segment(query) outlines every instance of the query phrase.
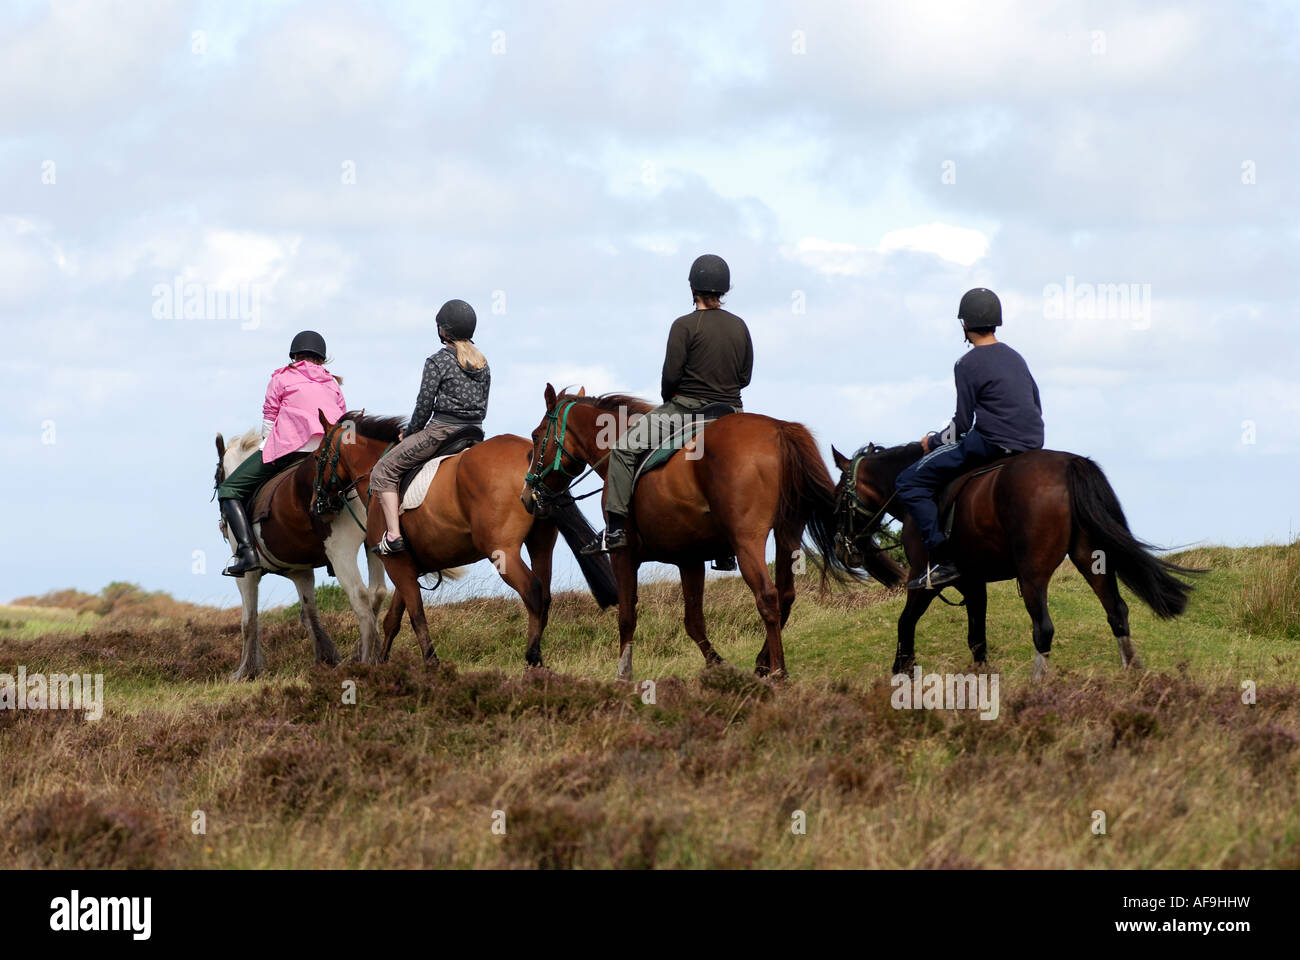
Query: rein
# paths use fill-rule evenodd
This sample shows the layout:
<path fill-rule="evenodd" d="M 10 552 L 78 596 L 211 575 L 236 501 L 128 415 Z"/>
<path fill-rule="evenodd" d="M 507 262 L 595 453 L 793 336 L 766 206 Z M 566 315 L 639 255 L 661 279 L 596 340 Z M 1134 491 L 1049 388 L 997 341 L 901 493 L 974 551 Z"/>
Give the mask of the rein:
<path fill-rule="evenodd" d="M 596 471 L 597 467 L 611 455 L 612 449 L 585 469 L 580 468 L 574 474 L 562 463 L 565 456 L 572 460 L 578 459 L 564 448 L 569 413 L 580 401 L 576 399 L 568 399 L 546 414 L 547 425 L 540 445 L 535 468 L 524 475 L 525 484 L 533 491 L 535 499 L 540 503 L 565 495 L 576 501 L 587 498 L 601 492 L 600 488 L 581 495 L 572 495 L 569 488 Z M 561 490 L 555 491 L 543 485 L 543 481 L 552 473 L 558 473 L 567 480 Z M 543 464 L 545 451 L 553 436 L 556 447 L 556 453 L 549 463 Z"/>
<path fill-rule="evenodd" d="M 865 537 L 873 537 L 884 532 L 881 528 L 887 509 L 897 496 L 897 488 L 873 514 L 870 507 L 857 493 L 857 480 L 860 464 L 865 455 L 864 450 L 859 450 L 845 471 L 842 481 L 843 486 L 836 512 L 841 517 L 839 527 L 835 535 L 835 544 L 844 554 L 846 561 L 862 560 L 862 549 L 857 542 Z M 880 554 L 901 545 L 901 536 L 890 534 L 893 542 L 885 546 L 872 543 L 871 549 Z M 954 602 L 949 600 L 940 589 L 937 593 L 938 598 L 950 606 L 965 606 L 965 600 Z M 869 517 L 860 529 L 855 521 L 862 516 Z M 861 566 L 861 563 L 849 563 L 853 566 Z"/>

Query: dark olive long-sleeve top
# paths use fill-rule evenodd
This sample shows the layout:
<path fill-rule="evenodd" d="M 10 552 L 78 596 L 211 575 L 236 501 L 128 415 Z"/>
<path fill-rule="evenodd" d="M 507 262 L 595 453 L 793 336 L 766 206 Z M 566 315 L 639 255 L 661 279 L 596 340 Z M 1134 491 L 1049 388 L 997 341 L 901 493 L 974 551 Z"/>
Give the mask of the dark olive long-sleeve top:
<path fill-rule="evenodd" d="M 718 308 L 695 311 L 674 321 L 670 330 L 661 382 L 661 393 L 665 402 L 678 395 L 708 402 L 720 402 L 741 406 L 741 390 L 750 384 L 753 361 L 752 341 L 745 321 L 726 310 Z"/>

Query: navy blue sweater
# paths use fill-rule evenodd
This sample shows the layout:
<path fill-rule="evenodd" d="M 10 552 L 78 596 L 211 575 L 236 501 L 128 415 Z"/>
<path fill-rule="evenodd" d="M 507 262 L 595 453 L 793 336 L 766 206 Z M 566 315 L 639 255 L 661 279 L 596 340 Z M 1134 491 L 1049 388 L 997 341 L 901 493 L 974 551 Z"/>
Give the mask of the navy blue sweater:
<path fill-rule="evenodd" d="M 963 436 L 974 426 L 988 442 L 1012 451 L 1043 448 L 1044 429 L 1038 388 L 1024 360 L 1019 353 L 1004 343 L 996 342 L 971 348 L 954 366 L 957 397 L 956 411 L 950 424 L 954 440 Z"/>

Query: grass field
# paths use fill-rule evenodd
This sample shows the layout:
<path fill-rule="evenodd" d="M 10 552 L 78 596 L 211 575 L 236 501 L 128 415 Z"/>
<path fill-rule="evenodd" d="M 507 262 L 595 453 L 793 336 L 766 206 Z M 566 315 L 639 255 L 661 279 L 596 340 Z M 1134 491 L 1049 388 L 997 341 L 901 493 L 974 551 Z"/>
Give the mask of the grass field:
<path fill-rule="evenodd" d="M 1300 867 L 1300 546 L 1193 550 L 1180 561 L 1207 568 L 1185 618 L 1159 623 L 1130 597 L 1133 636 L 1147 671 L 1123 674 L 1101 607 L 1076 572 L 1062 568 L 1053 583 L 1050 605 L 1057 628 L 1050 680 L 1031 685 L 1029 624 L 1013 583 L 990 587 L 989 650 L 1002 695 L 999 718 L 981 721 L 972 711 L 895 711 L 888 676 L 901 597 L 871 585 L 819 596 L 811 577 L 804 581 L 785 636 L 791 680 L 772 687 L 749 673 L 762 639 L 752 597 L 734 576 L 709 583 L 705 608 L 712 642 L 732 666 L 708 671 L 683 629 L 676 582 L 643 586 L 634 687 L 614 682 L 616 617 L 580 594 L 557 596 L 544 646 L 548 670 L 523 671 L 523 611 L 516 599 L 488 598 L 431 608 L 431 629 L 444 666 L 430 671 L 419 662 L 408 627 L 398 639 L 392 663 L 379 667 L 311 668 L 308 642 L 291 611 L 262 615 L 269 672 L 252 683 L 226 683 L 239 657 L 238 612 L 118 604 L 104 612 L 25 605 L 0 608 L 0 672 L 103 673 L 106 706 L 95 723 L 72 711 L 0 711 L 0 867 Z M 925 671 L 967 671 L 964 611 L 935 604 L 920 624 L 917 651 Z M 356 641 L 350 613 L 324 614 L 342 649 Z M 642 679 L 654 679 L 654 704 L 643 703 Z M 345 682 L 355 681 L 355 704 L 344 702 Z"/>

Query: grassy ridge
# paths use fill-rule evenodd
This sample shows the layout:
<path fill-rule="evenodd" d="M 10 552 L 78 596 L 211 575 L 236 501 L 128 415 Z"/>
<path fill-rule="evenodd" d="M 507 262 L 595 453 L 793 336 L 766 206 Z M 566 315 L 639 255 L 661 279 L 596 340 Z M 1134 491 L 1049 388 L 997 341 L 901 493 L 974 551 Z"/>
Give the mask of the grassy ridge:
<path fill-rule="evenodd" d="M 1031 686 L 1029 621 L 1011 583 L 990 587 L 989 652 L 1001 679 L 1001 715 L 987 722 L 966 711 L 894 711 L 888 674 L 901 598 L 872 587 L 822 596 L 805 580 L 785 637 L 792 680 L 773 689 L 748 675 L 762 638 L 751 595 L 734 576 L 709 583 L 705 604 L 711 641 L 734 667 L 702 673 L 699 653 L 684 632 L 677 584 L 644 585 L 635 666 L 637 679 L 655 679 L 655 704 L 644 703 L 639 688 L 613 683 L 616 619 L 582 595 L 557 596 L 544 646 L 548 670 L 523 673 L 523 612 L 516 600 L 484 598 L 430 610 L 434 642 L 447 667 L 430 671 L 418 662 L 409 629 L 398 639 L 393 663 L 379 667 L 309 668 L 309 645 L 295 619 L 273 615 L 262 618 L 270 672 L 264 680 L 232 686 L 223 679 L 238 661 L 238 614 L 218 611 L 143 619 L 106 615 L 77 629 L 31 630 L 15 607 L 0 611 L 0 671 L 103 672 L 108 704 L 96 724 L 68 712 L 0 712 L 0 866 L 522 866 L 526 867 L 893 866 L 1300 867 L 1300 650 L 1295 636 L 1296 547 L 1196 550 L 1180 560 L 1209 568 L 1184 619 L 1162 624 L 1131 600 L 1134 637 L 1148 672 L 1124 675 L 1100 605 L 1072 568 L 1058 572 L 1049 598 L 1057 632 L 1051 680 Z M 935 604 L 918 628 L 918 656 L 927 671 L 965 671 L 964 611 Z M 348 614 L 328 613 L 327 624 L 343 646 L 356 637 Z M 195 810 L 206 814 L 206 835 L 190 830 Z M 803 811 L 807 833 L 792 833 L 794 811 Z M 1257 688 L 1255 705 L 1241 703 L 1247 680 Z M 505 834 L 493 833 L 493 811 L 504 811 Z M 356 683 L 356 704 L 342 702 L 347 680 Z M 1106 834 L 1091 831 L 1098 809 L 1106 815 Z"/>

